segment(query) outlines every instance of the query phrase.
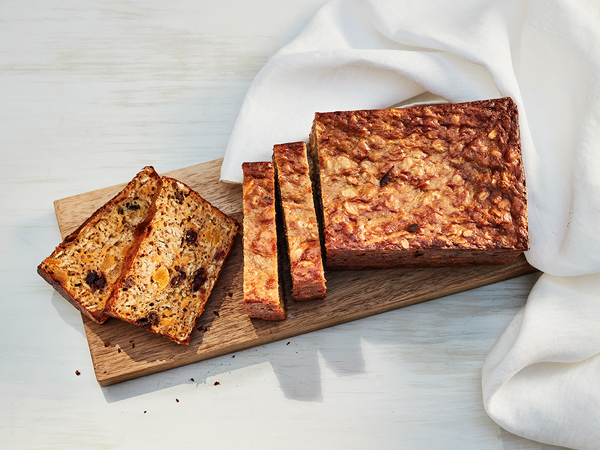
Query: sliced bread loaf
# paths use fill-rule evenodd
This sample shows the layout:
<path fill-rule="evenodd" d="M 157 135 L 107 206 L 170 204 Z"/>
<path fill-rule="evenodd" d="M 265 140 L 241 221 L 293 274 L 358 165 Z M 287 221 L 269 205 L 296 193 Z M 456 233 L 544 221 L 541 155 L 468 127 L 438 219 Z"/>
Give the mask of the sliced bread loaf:
<path fill-rule="evenodd" d="M 420 106 L 382 110 L 345 111 L 316 113 L 310 138 L 310 154 L 316 170 L 327 265 L 328 269 L 346 269 L 494 264 L 509 262 L 529 248 L 526 181 L 522 158 L 517 105 L 507 97 L 466 103 Z"/>

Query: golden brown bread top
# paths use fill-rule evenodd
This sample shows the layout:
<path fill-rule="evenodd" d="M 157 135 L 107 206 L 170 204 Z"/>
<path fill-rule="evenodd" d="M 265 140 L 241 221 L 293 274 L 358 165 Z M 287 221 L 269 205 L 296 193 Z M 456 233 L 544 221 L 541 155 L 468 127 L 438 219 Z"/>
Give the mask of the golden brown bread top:
<path fill-rule="evenodd" d="M 314 204 L 312 187 L 310 178 L 306 147 L 304 142 L 280 144 L 274 146 L 273 159 L 275 165 L 278 184 L 280 190 L 285 232 L 287 239 L 292 281 L 292 295 L 295 300 L 305 300 L 325 297 L 326 290 L 320 243 L 319 230 Z"/>
<path fill-rule="evenodd" d="M 243 191 L 244 225 L 244 234 L 245 240 L 251 253 L 268 257 L 275 257 L 277 252 L 275 213 L 274 178 L 274 169 L 270 162 L 243 163 L 244 178 Z"/>
<path fill-rule="evenodd" d="M 244 235 L 244 305 L 250 317 L 266 319 L 285 319 L 284 306 L 280 291 L 279 274 L 279 264 L 277 252 L 277 238 L 275 208 L 275 187 L 274 170 L 272 162 L 249 162 L 242 165 L 244 175 L 243 188 L 243 207 L 244 217 L 243 221 Z"/>
<path fill-rule="evenodd" d="M 528 243 L 526 193 L 525 179 L 521 156 L 517 108 L 510 98 L 474 102 L 382 110 L 316 113 L 311 136 L 311 155 L 318 164 L 327 251 L 338 248 L 359 250 L 377 248 L 384 250 L 424 248 L 496 249 L 501 248 L 527 250 Z"/>

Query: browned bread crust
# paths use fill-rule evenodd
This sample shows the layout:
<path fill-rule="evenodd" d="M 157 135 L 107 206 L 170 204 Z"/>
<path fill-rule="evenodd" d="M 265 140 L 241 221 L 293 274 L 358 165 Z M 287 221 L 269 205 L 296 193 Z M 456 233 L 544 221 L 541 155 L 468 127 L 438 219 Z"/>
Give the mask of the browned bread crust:
<path fill-rule="evenodd" d="M 179 344 L 188 344 L 197 319 L 202 312 L 223 266 L 239 228 L 238 222 L 227 216 L 182 182 L 168 177 L 162 177 L 162 187 L 149 214 L 150 219 L 139 237 L 139 244 L 128 260 L 126 267 L 117 283 L 119 287 L 107 303 L 106 312 L 111 316 L 116 317 L 168 338 Z"/>
<path fill-rule="evenodd" d="M 280 194 L 284 228 L 287 239 L 287 247 L 289 258 L 292 283 L 292 297 L 298 301 L 324 298 L 326 294 L 326 283 L 321 253 L 321 246 L 310 177 L 306 146 L 303 142 L 274 145 L 273 160 Z"/>
<path fill-rule="evenodd" d="M 96 211 L 75 231 L 66 237 L 56 248 L 37 268 L 38 273 L 49 283 L 67 300 L 89 318 L 98 323 L 103 323 L 108 317 L 104 311 L 106 302 L 115 288 L 115 283 L 121 273 L 125 259 L 140 229 L 144 229 L 144 223 L 155 196 L 160 188 L 160 177 L 152 167 L 145 167 L 120 193 Z"/>
<path fill-rule="evenodd" d="M 310 138 L 310 153 L 318 172 L 316 178 L 320 194 L 327 268 L 345 269 L 502 263 L 510 261 L 529 248 L 525 178 L 521 154 L 517 107 L 509 97 L 475 102 L 381 110 L 316 113 Z"/>
<path fill-rule="evenodd" d="M 275 181 L 273 164 L 269 162 L 250 162 L 241 164 L 244 176 L 243 185 L 243 207 L 244 217 L 243 221 L 244 233 L 243 245 L 244 251 L 244 278 L 243 285 L 244 297 L 243 304 L 250 318 L 269 320 L 284 320 L 286 316 L 282 285 L 279 276 L 279 259 L 277 249 L 277 238 L 275 200 Z"/>

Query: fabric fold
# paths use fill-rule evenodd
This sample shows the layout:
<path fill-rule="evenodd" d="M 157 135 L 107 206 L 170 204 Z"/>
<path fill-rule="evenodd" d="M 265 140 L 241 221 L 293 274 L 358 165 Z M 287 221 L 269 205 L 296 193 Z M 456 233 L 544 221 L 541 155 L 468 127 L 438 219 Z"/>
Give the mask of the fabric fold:
<path fill-rule="evenodd" d="M 600 273 L 573 277 L 560 277 L 543 274 L 530 293 L 526 306 L 522 308 L 488 354 L 483 370 L 483 384 L 484 404 L 487 412 L 499 425 L 516 434 L 545 443 L 575 448 L 596 449 L 600 444 L 600 386 L 597 381 L 600 370 L 600 334 L 598 330 L 600 322 Z"/>

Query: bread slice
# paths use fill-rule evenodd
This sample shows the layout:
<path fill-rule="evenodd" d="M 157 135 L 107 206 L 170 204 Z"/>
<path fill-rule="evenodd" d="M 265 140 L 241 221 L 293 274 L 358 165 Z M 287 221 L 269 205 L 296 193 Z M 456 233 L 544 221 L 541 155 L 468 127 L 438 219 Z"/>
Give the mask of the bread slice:
<path fill-rule="evenodd" d="M 280 194 L 282 215 L 287 244 L 292 284 L 292 298 L 297 301 L 320 299 L 326 297 L 326 283 L 321 253 L 321 245 L 310 177 L 306 145 L 303 141 L 274 145 L 273 155 L 278 189 Z"/>
<path fill-rule="evenodd" d="M 150 219 L 140 238 L 140 243 L 119 280 L 119 287 L 108 302 L 106 311 L 109 315 L 134 324 L 170 339 L 179 344 L 188 344 L 197 319 L 203 310 L 222 268 L 239 228 L 239 224 L 216 208 L 185 184 L 172 178 L 162 176 L 162 188 L 150 213 Z"/>
<path fill-rule="evenodd" d="M 316 113 L 310 139 L 310 153 L 317 169 L 324 233 L 327 267 L 331 269 L 348 269 L 506 263 L 528 249 L 527 203 L 525 177 L 521 154 L 517 107 L 510 97 L 473 102 L 381 110 Z"/>
<path fill-rule="evenodd" d="M 244 257 L 243 304 L 250 318 L 269 320 L 282 320 L 286 318 L 283 290 L 279 275 L 279 269 L 280 261 L 278 256 L 275 199 L 275 181 L 273 164 L 269 162 L 245 162 L 242 166 L 244 176 L 243 183 L 243 210 L 244 214 L 243 225 L 244 229 L 243 250 Z"/>
<path fill-rule="evenodd" d="M 108 317 L 104 311 L 106 302 L 115 288 L 115 283 L 121 274 L 124 261 L 131 247 L 137 229 L 143 227 L 154 198 L 160 187 L 160 177 L 152 167 L 144 167 L 121 192 L 100 208 L 75 231 L 68 236 L 56 248 L 37 268 L 38 273 L 66 299 L 88 317 L 98 323 L 103 323 Z"/>

